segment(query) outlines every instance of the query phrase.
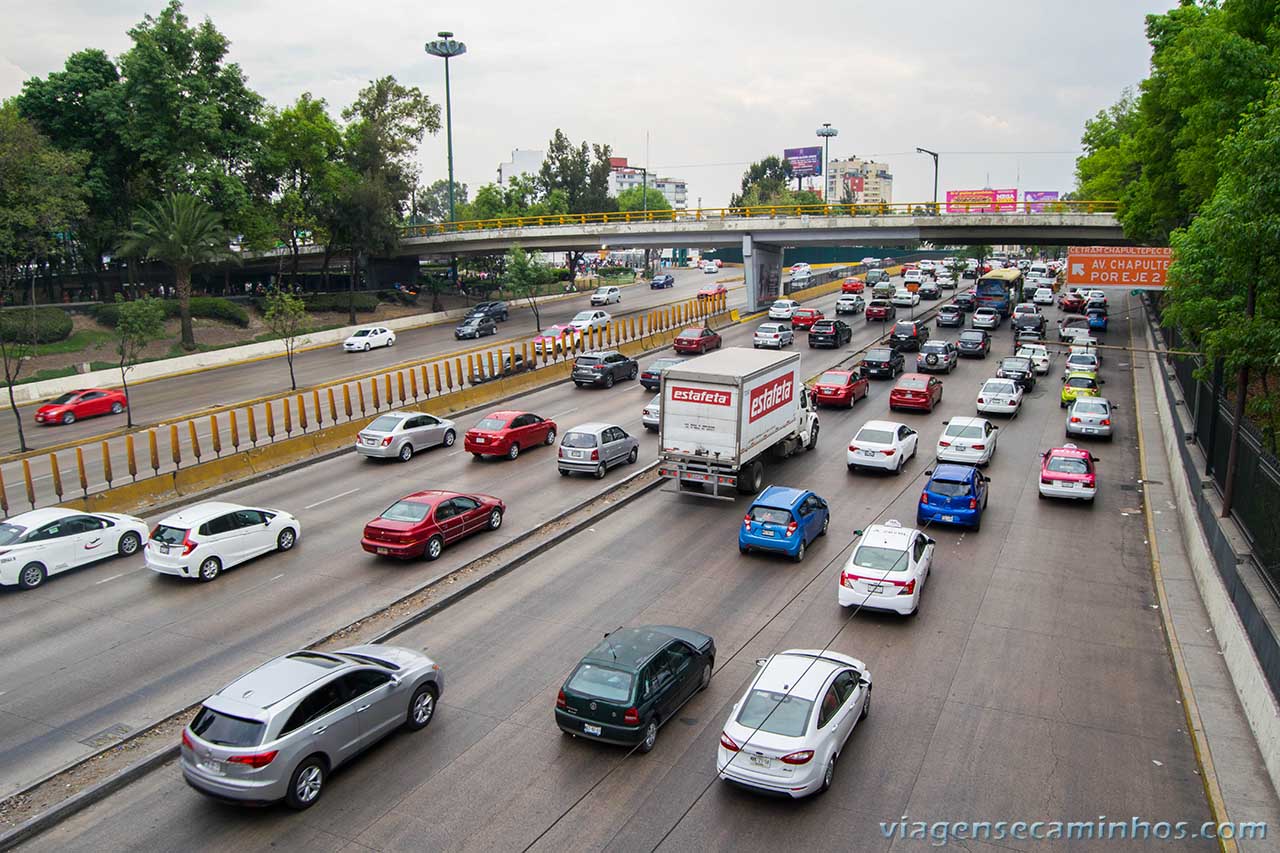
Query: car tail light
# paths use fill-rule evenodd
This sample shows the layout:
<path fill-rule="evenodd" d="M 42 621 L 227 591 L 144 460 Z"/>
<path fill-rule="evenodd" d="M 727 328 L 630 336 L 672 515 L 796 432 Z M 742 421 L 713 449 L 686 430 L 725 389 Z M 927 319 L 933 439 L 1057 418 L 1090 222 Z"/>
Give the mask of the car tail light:
<path fill-rule="evenodd" d="M 593 366 L 593 369 L 597 371 L 601 371 L 604 369 L 604 365 L 600 364 Z"/>
<path fill-rule="evenodd" d="M 1096 480 L 1095 475 L 1089 474 L 1084 479 L 1084 484 L 1088 487 L 1093 489 L 1096 485 Z"/>
<path fill-rule="evenodd" d="M 739 752 L 741 748 L 727 733 L 722 732 L 720 743 L 722 747 L 731 752 Z"/>
<path fill-rule="evenodd" d="M 980 404 L 982 404 L 985 402 L 983 398 L 982 397 L 978 397 L 976 402 Z"/>
<path fill-rule="evenodd" d="M 624 714 L 623 722 L 627 725 L 639 725 L 640 722 L 638 709 L 633 707 L 627 709 Z"/>
<path fill-rule="evenodd" d="M 263 752 L 232 756 L 226 759 L 227 763 L 239 764 L 258 769 L 266 766 L 272 762 L 278 754 L 278 750 L 272 750 Z"/>
<path fill-rule="evenodd" d="M 562 709 L 567 708 L 567 702 L 566 697 L 563 690 L 559 690 L 556 702 L 557 707 Z"/>
<path fill-rule="evenodd" d="M 599 453 L 598 449 L 593 449 L 591 453 L 590 459 L 593 461 L 599 461 Z"/>
<path fill-rule="evenodd" d="M 927 492 L 922 492 L 920 503 L 926 505 L 928 504 L 928 496 Z"/>
<path fill-rule="evenodd" d="M 194 743 L 184 728 L 181 735 L 181 741 L 182 745 L 189 749 L 194 751 L 195 747 Z"/>
<path fill-rule="evenodd" d="M 1101 425 L 1106 426 L 1110 426 L 1111 422 L 1109 418 L 1101 420 Z"/>
<path fill-rule="evenodd" d="M 798 528 L 797 522 L 793 521 L 787 525 L 786 531 L 786 535 L 789 537 L 795 533 Z"/>
<path fill-rule="evenodd" d="M 182 556 L 186 556 L 190 554 L 198 544 L 198 542 L 193 541 L 189 538 L 190 530 L 184 532 L 184 536 L 182 544 L 183 546 Z"/>
<path fill-rule="evenodd" d="M 781 757 L 780 761 L 785 764 L 792 765 L 802 765 L 807 763 L 814 757 L 814 750 L 804 750 L 785 755 Z"/>
<path fill-rule="evenodd" d="M 853 452 L 857 452 L 859 449 L 856 445 L 852 444 L 848 445 L 848 450 Z"/>
<path fill-rule="evenodd" d="M 393 440 L 391 436 L 387 436 L 381 441 L 381 446 L 385 447 L 390 445 Z"/>
<path fill-rule="evenodd" d="M 1073 423 L 1080 423 L 1081 419 L 1078 417 L 1074 416 L 1070 418 L 1070 422 Z"/>
<path fill-rule="evenodd" d="M 944 447 L 950 447 L 951 443 L 947 441 L 941 440 L 939 442 L 939 446 Z"/>
<path fill-rule="evenodd" d="M 1043 475 L 1040 480 L 1041 484 L 1051 485 L 1053 481 L 1049 478 Z"/>
<path fill-rule="evenodd" d="M 973 510 L 977 508 L 977 503 L 976 498 L 971 498 L 969 502 L 969 509 Z"/>
<path fill-rule="evenodd" d="M 890 457 L 894 455 L 896 451 L 893 449 L 889 449 L 887 450 L 881 450 L 882 455 Z"/>
<path fill-rule="evenodd" d="M 978 450 L 985 450 L 985 444 L 975 444 L 971 446 L 971 449 Z"/>

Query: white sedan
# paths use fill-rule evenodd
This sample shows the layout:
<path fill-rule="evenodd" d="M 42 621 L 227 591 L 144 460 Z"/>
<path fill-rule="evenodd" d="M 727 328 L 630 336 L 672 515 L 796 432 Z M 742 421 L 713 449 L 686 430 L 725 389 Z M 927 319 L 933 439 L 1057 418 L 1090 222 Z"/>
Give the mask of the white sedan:
<path fill-rule="evenodd" d="M 859 468 L 874 468 L 900 473 L 907 460 L 914 457 L 918 448 L 918 433 L 904 424 L 894 422 L 873 420 L 864 424 L 850 441 L 847 451 L 847 465 L 850 471 Z"/>
<path fill-rule="evenodd" d="M 1017 357 L 1027 358 L 1032 362 L 1035 372 L 1040 375 L 1045 375 L 1050 371 L 1051 357 L 1046 345 L 1028 344 L 1019 347 L 1016 353 Z"/>
<path fill-rule="evenodd" d="M 924 586 L 931 572 L 931 564 L 936 542 L 918 529 L 902 527 L 901 522 L 891 519 L 882 524 L 873 524 L 864 532 L 858 545 L 848 558 L 841 572 L 838 589 L 839 606 L 894 612 L 906 616 L 918 614 Z"/>
<path fill-rule="evenodd" d="M 585 332 L 590 329 L 605 329 L 611 320 L 611 315 L 606 311 L 589 309 L 578 312 L 570 321 L 570 325 L 574 327 L 581 332 Z"/>
<path fill-rule="evenodd" d="M 778 299 L 769 307 L 768 318 L 778 320 L 791 320 L 794 312 L 800 305 L 799 301 L 788 299 Z"/>
<path fill-rule="evenodd" d="M 954 417 L 945 423 L 945 428 L 937 443 L 936 458 L 941 462 L 950 462 L 982 466 L 988 464 L 996 451 L 998 435 L 998 428 L 987 419 L 968 417 Z"/>
<path fill-rule="evenodd" d="M 272 551 L 290 551 L 300 539 L 300 522 L 291 514 L 275 509 L 248 507 L 220 501 L 210 501 L 186 508 L 163 519 L 152 532 L 144 550 L 147 567 L 153 571 L 206 582 L 214 580 L 226 569 Z"/>
<path fill-rule="evenodd" d="M 830 788 L 838 759 L 855 725 L 869 716 L 872 679 L 866 664 L 854 657 L 827 650 L 792 649 L 758 660 L 759 671 L 732 710 L 721 734 L 716 763 L 718 778 L 752 788 L 798 799 Z"/>
<path fill-rule="evenodd" d="M 978 414 L 1004 414 L 1013 417 L 1018 414 L 1024 393 L 1022 387 L 1014 381 L 1001 378 L 992 378 L 985 381 L 976 399 L 976 406 Z"/>
<path fill-rule="evenodd" d="M 909 291 L 904 288 L 898 288 L 894 293 L 891 299 L 891 303 L 897 307 L 911 307 L 920 305 L 920 297 L 918 292 Z"/>
<path fill-rule="evenodd" d="M 1049 287 L 1038 287 L 1033 295 L 1033 302 L 1038 305 L 1052 305 L 1054 300 L 1053 290 Z"/>
<path fill-rule="evenodd" d="M 343 342 L 343 347 L 346 352 L 363 351 L 368 351 L 375 347 L 393 347 L 397 338 L 394 332 L 384 327 L 369 327 L 357 330 Z"/>
<path fill-rule="evenodd" d="M 141 519 L 133 516 L 107 512 L 87 513 L 59 507 L 51 507 L 20 514 L 0 523 L 0 585 L 30 589 L 42 585 L 48 576 L 114 556 L 130 556 L 137 553 L 148 535 L 147 525 Z"/>

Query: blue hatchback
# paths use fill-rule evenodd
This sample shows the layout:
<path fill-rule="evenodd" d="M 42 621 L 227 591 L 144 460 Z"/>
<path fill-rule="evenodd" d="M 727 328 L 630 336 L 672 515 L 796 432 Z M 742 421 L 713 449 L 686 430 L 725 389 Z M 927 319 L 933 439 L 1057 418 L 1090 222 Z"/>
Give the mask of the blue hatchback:
<path fill-rule="evenodd" d="M 1106 310 L 1090 309 L 1087 313 L 1088 328 L 1092 331 L 1106 332 L 1108 325 L 1108 316 Z"/>
<path fill-rule="evenodd" d="M 917 512 L 917 526 L 923 526 L 929 522 L 935 522 L 967 526 L 976 531 L 980 529 L 982 516 L 987 506 L 989 478 L 985 477 L 975 467 L 955 464 L 940 464 L 930 473 L 930 478 L 922 493 Z"/>
<path fill-rule="evenodd" d="M 827 502 L 811 491 L 779 486 L 769 486 L 760 493 L 747 512 L 739 532 L 739 551 L 745 554 L 754 549 L 783 552 L 799 563 L 803 559 L 807 544 L 826 533 L 829 523 L 829 512 Z"/>

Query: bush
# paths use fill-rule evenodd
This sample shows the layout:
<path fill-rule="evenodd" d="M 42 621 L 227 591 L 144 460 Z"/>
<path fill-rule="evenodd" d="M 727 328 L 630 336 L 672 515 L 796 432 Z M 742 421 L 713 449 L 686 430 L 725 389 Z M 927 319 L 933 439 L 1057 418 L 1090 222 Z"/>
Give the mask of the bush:
<path fill-rule="evenodd" d="M 604 277 L 618 277 L 625 276 L 634 277 L 635 274 L 633 268 L 625 266 L 602 266 L 597 271 L 599 276 Z"/>
<path fill-rule="evenodd" d="M 244 328 L 248 327 L 250 321 L 248 311 L 242 306 L 222 297 L 192 297 L 191 302 L 191 313 L 193 317 L 219 320 Z M 93 314 L 96 321 L 106 327 L 113 328 L 117 325 L 119 313 L 117 305 L 113 303 L 105 303 L 95 308 Z M 179 304 L 177 300 L 162 300 L 166 318 L 175 318 L 179 316 Z"/>
<path fill-rule="evenodd" d="M 379 302 L 377 294 L 366 292 L 357 292 L 353 294 L 338 293 L 303 294 L 303 300 L 309 312 L 344 312 L 348 310 L 348 303 L 349 297 L 353 299 L 355 310 L 359 312 L 372 312 L 377 309 Z"/>
<path fill-rule="evenodd" d="M 34 343 L 51 343 L 65 340 L 71 335 L 73 326 L 70 314 L 61 308 L 37 306 L 35 310 L 34 327 L 34 340 L 31 340 L 32 320 L 29 308 L 14 308 L 0 312 L 0 333 L 8 341 L 28 341 Z"/>

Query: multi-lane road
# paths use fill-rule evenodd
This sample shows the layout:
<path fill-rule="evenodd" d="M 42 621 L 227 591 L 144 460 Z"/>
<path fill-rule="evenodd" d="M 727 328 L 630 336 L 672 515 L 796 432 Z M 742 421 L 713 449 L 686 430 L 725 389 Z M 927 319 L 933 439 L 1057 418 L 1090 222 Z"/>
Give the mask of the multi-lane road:
<path fill-rule="evenodd" d="M 1122 416 L 1114 442 L 1098 446 L 1102 490 L 1093 507 L 1037 500 L 1038 453 L 1064 441 L 1056 368 L 1029 396 L 1018 419 L 1002 423 L 989 508 L 981 533 L 931 528 L 939 544 L 918 618 L 846 612 L 835 603 L 839 569 L 860 527 L 892 517 L 910 525 L 942 419 L 973 412 L 973 398 L 995 362 L 965 361 L 945 382 L 944 402 L 933 415 L 888 414 L 888 381 L 851 410 L 825 410 L 819 448 L 768 469 L 769 481 L 814 489 L 832 504 L 832 528 L 801 563 L 738 554 L 734 541 L 744 506 L 655 491 L 470 597 L 403 633 L 395 642 L 427 650 L 447 668 L 448 684 L 437 718 L 426 732 L 394 736 L 334 776 L 321 803 L 304 814 L 225 807 L 185 789 L 175 764 L 168 764 L 32 841 L 33 850 L 460 849 L 882 850 L 929 844 L 884 838 L 880 822 L 908 820 L 1098 820 L 1098 816 L 1199 821 L 1209 818 L 1154 602 L 1142 517 L 1128 359 L 1113 355 L 1103 369 Z M 595 480 L 556 477 L 551 451 L 530 452 L 513 463 L 476 463 L 456 451 L 430 453 L 406 466 L 371 465 L 344 455 L 229 496 L 298 511 L 305 535 L 294 553 L 259 560 L 202 587 L 150 576 L 139 563 L 111 563 L 54 580 L 34 594 L 5 596 L 0 641 L 15 651 L 0 668 L 0 766 L 48 766 L 76 753 L 76 740 L 116 722 L 134 725 L 201 696 L 255 663 L 315 637 L 493 544 L 490 536 L 474 539 L 433 565 L 374 561 L 358 550 L 359 524 L 403 492 L 427 485 L 501 494 L 511 507 L 499 537 L 511 536 L 602 487 Z M 785 648 L 827 645 L 865 660 L 875 676 L 875 711 L 852 735 L 831 792 L 807 804 L 769 800 L 714 781 L 715 749 L 722 723 L 760 656 Z M 685 624 L 714 635 L 720 653 L 712 685 L 664 728 L 654 752 L 639 756 L 561 736 L 553 721 L 554 696 L 569 666 L 607 630 L 637 623 Z M 921 431 L 921 452 L 899 477 L 847 473 L 844 444 L 862 422 L 874 418 L 901 419 Z M 558 386 L 533 393 L 520 403 L 568 426 L 587 419 L 614 419 L 633 432 L 648 394 L 625 384 L 605 393 Z M 849 353 L 809 350 L 801 343 L 806 373 L 816 373 Z M 1121 304 L 1107 342 L 1128 341 L 1129 315 Z M 965 842 L 969 850 L 1025 849 L 1009 839 L 994 845 Z M 749 326 L 730 330 L 726 343 L 746 344 Z M 656 442 L 645 436 L 640 460 L 652 460 Z M 1007 326 L 996 335 L 997 353 L 1010 347 Z M 856 321 L 854 349 L 872 335 Z M 1178 850 L 1211 848 L 1179 841 Z M 1062 842 L 1034 849 L 1075 849 Z"/>

